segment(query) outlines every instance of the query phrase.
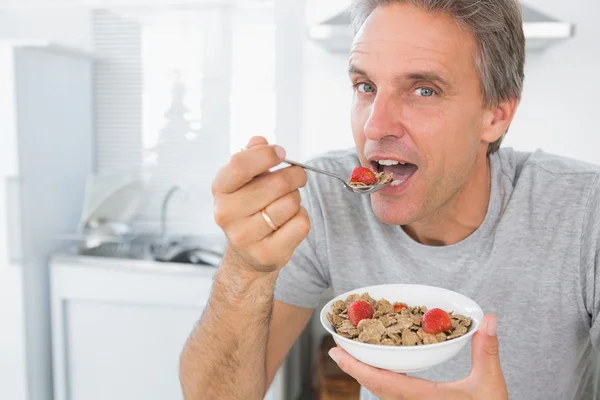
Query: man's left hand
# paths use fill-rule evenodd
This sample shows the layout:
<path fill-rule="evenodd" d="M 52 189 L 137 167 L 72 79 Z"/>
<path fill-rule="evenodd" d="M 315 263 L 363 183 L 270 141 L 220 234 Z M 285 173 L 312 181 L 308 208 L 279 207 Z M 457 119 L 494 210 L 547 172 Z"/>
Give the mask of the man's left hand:
<path fill-rule="evenodd" d="M 508 400 L 508 394 L 499 359 L 499 345 L 496 332 L 497 318 L 493 315 L 485 316 L 479 329 L 472 338 L 472 369 L 469 376 L 457 382 L 439 383 L 382 370 L 363 364 L 355 359 L 339 347 L 331 349 L 329 354 L 341 369 L 353 377 L 364 387 L 382 400 L 414 400 L 418 399 L 447 400 Z"/>

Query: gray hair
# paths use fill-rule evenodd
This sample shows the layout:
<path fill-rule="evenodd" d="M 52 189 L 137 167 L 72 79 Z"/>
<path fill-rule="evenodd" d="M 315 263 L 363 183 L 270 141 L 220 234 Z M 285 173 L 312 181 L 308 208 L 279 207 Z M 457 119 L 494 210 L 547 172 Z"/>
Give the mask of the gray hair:
<path fill-rule="evenodd" d="M 521 9 L 517 0 L 353 0 L 350 11 L 355 33 L 357 32 L 371 13 L 378 7 L 398 3 L 405 3 L 420 7 L 429 12 L 446 14 L 454 18 L 460 26 L 473 34 L 478 43 L 478 52 L 476 56 L 476 67 L 480 75 L 483 100 L 486 106 L 494 106 L 503 101 L 515 98 L 520 99 L 524 82 L 525 40 L 522 22 Z M 492 153 L 498 150 L 504 136 L 489 145 L 488 153 Z"/>

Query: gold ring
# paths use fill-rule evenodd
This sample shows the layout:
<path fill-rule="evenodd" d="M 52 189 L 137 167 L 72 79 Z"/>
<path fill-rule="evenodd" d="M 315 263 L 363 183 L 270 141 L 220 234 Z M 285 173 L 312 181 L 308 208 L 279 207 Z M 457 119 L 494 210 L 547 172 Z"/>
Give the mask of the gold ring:
<path fill-rule="evenodd" d="M 272 230 L 275 231 L 279 229 L 273 222 L 272 220 L 269 216 L 266 211 L 266 209 L 262 209 L 261 212 L 263 218 Z"/>

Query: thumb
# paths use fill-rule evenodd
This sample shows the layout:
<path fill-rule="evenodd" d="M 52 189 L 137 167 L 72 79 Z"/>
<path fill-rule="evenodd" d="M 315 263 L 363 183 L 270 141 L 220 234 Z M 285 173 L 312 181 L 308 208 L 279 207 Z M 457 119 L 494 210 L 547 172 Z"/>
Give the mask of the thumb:
<path fill-rule="evenodd" d="M 502 373 L 499 355 L 499 344 L 497 336 L 497 316 L 489 314 L 485 316 L 478 331 L 474 335 L 472 341 L 472 371 L 471 375 L 477 375 L 480 380 L 483 376 L 488 377 L 502 377 Z"/>

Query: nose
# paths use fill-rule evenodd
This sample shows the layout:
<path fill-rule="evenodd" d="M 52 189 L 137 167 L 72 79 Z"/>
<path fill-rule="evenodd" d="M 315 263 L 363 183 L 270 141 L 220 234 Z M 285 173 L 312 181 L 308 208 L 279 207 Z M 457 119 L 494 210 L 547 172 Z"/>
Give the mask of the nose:
<path fill-rule="evenodd" d="M 364 126 L 364 133 L 368 140 L 378 141 L 385 137 L 391 136 L 399 138 L 404 136 L 404 128 L 401 122 L 402 118 L 402 106 L 398 99 L 394 99 L 394 97 L 385 95 L 378 93 L 370 108 L 370 114 Z"/>

